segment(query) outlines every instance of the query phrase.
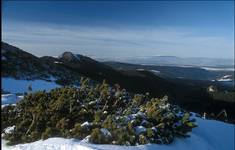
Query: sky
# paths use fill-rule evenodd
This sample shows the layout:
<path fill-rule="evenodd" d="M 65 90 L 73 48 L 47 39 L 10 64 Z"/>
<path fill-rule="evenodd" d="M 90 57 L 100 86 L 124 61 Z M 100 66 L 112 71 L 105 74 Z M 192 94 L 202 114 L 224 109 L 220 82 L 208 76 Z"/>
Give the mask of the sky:
<path fill-rule="evenodd" d="M 19 47 L 37 56 L 45 56 L 43 55 L 57 56 L 66 51 L 70 51 L 74 53 L 95 57 L 104 58 L 154 56 L 202 57 L 217 58 L 234 58 L 234 1 L 208 1 L 206 2 L 192 1 L 98 1 L 3 1 L 2 6 L 2 40 L 8 43 Z"/>

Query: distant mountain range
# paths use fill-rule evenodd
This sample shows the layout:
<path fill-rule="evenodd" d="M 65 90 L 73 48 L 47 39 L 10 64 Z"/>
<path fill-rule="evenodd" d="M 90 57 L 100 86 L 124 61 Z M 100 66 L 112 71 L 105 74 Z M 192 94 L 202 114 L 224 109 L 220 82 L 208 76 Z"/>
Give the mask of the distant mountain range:
<path fill-rule="evenodd" d="M 177 66 L 196 66 L 200 67 L 204 66 L 211 67 L 230 68 L 234 68 L 234 59 L 216 58 L 212 58 L 194 57 L 184 58 L 172 56 L 150 56 L 148 57 L 127 57 L 111 59 L 107 58 L 97 58 L 97 60 L 104 61 L 113 61 L 130 63 L 134 64 L 153 65 L 158 65 Z"/>
<path fill-rule="evenodd" d="M 198 67 L 190 66 L 186 67 L 178 66 L 166 66 L 148 65 L 134 64 L 117 62 L 111 61 L 107 61 L 109 62 L 103 62 L 103 63 L 113 67 L 120 70 L 147 70 L 152 72 L 158 76 L 160 76 L 164 78 L 171 78 L 184 79 L 212 81 L 222 78 L 224 76 L 229 75 L 229 79 L 230 77 L 232 81 L 234 77 L 234 71 L 230 70 L 219 69 L 215 70 L 211 69 L 206 69 Z"/>
<path fill-rule="evenodd" d="M 222 72 L 216 73 L 203 69 L 192 67 L 172 67 L 135 65 L 122 63 L 110 62 L 100 62 L 88 57 L 79 54 L 77 55 L 70 52 L 65 52 L 58 57 L 45 56 L 40 58 L 33 55 L 9 44 L 2 42 L 1 51 L 2 72 L 1 73 L 2 77 L 9 77 L 19 79 L 31 80 L 38 79 L 48 80 L 52 77 L 56 79 L 56 83 L 63 85 L 79 84 L 80 77 L 89 77 L 93 83 L 96 82 L 101 82 L 105 79 L 109 84 L 113 85 L 117 83 L 123 88 L 124 88 L 131 92 L 140 93 L 144 93 L 149 92 L 151 96 L 161 97 L 165 95 L 169 96 L 173 103 L 178 104 L 189 110 L 196 112 L 210 111 L 215 112 L 221 111 L 221 109 L 226 108 L 230 114 L 235 114 L 233 107 L 229 102 L 221 99 L 214 100 L 214 98 L 207 92 L 207 88 L 212 85 L 217 87 L 220 90 L 234 90 L 220 85 L 216 82 L 210 81 L 208 80 L 227 75 L 228 72 Z M 200 80 L 204 78 L 207 80 Z"/>

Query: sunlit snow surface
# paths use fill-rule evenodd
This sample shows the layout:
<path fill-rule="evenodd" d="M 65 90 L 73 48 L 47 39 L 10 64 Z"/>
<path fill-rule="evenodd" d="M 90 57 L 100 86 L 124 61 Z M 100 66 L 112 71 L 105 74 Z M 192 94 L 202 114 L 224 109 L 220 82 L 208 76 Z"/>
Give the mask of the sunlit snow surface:
<path fill-rule="evenodd" d="M 209 67 L 200 67 L 200 68 L 211 71 L 234 71 L 234 68 L 223 68 Z"/>
<path fill-rule="evenodd" d="M 16 103 L 24 97 L 22 96 L 18 96 L 15 94 L 2 94 L 1 96 L 1 100 L 2 106 L 8 104 L 15 104 Z"/>
<path fill-rule="evenodd" d="M 32 91 L 37 91 L 44 90 L 48 91 L 54 88 L 59 87 L 60 87 L 59 85 L 52 81 L 52 82 L 47 81 L 43 80 L 19 80 L 11 78 L 1 78 L 2 83 L 2 87 L 1 88 L 5 91 L 12 93 L 23 93 L 28 91 L 28 88 L 30 84 L 32 88 Z"/>
<path fill-rule="evenodd" d="M 25 144 L 21 144 L 14 146 L 5 146 L 6 141 L 2 139 L 2 149 L 7 150 L 137 150 L 194 150 L 234 150 L 234 130 L 235 126 L 234 125 L 221 122 L 212 120 L 205 120 L 200 118 L 196 118 L 198 123 L 199 127 L 193 129 L 192 133 L 190 138 L 182 139 L 176 139 L 175 142 L 169 145 L 162 145 L 152 144 L 133 146 L 104 145 L 90 144 L 86 142 L 73 139 L 55 138 L 50 138 L 44 141 L 40 140 L 32 143 Z"/>

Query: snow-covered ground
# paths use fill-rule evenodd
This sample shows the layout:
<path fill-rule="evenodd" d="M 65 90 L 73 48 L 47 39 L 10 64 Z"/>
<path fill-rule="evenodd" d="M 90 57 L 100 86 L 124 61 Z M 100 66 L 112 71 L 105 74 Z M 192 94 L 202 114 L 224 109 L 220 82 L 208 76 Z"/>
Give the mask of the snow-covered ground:
<path fill-rule="evenodd" d="M 233 79 L 232 75 L 226 75 L 222 77 L 217 79 L 217 81 L 226 82 L 233 81 Z"/>
<path fill-rule="evenodd" d="M 231 82 L 233 80 L 231 79 L 219 79 L 216 81 L 225 82 Z"/>
<path fill-rule="evenodd" d="M 156 74 L 160 74 L 160 71 L 156 70 L 149 70 L 152 72 Z"/>
<path fill-rule="evenodd" d="M 211 71 L 234 71 L 234 68 L 223 68 L 209 67 L 200 67 L 200 68 Z"/>
<path fill-rule="evenodd" d="M 169 145 L 162 145 L 152 144 L 133 146 L 104 145 L 90 144 L 85 141 L 80 141 L 75 139 L 55 138 L 50 138 L 44 141 L 40 140 L 32 143 L 25 144 L 21 144 L 14 146 L 6 146 L 6 141 L 2 139 L 2 149 L 5 150 L 111 150 L 109 149 L 116 150 L 234 150 L 234 132 L 235 127 L 234 125 L 221 122 L 212 120 L 205 120 L 200 118 L 196 118 L 198 123 L 199 127 L 193 129 L 192 133 L 190 138 L 182 139 L 176 139 L 175 142 Z"/>
<path fill-rule="evenodd" d="M 59 85 L 52 81 L 52 82 L 47 81 L 43 80 L 17 80 L 13 78 L 1 78 L 2 82 L 2 89 L 5 91 L 12 93 L 21 93 L 28 92 L 28 87 L 31 86 L 33 92 L 35 91 L 44 90 L 48 91 L 54 88 L 59 87 L 61 86 Z"/>
<path fill-rule="evenodd" d="M 1 96 L 1 100 L 2 106 L 10 104 L 13 104 L 18 103 L 16 102 L 20 100 L 24 97 L 22 96 L 18 96 L 15 94 L 2 94 Z"/>

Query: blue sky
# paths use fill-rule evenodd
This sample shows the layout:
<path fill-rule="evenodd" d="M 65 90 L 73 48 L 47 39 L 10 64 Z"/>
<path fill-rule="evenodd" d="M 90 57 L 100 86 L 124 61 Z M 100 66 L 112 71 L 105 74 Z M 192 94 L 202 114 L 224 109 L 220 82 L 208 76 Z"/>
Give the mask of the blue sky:
<path fill-rule="evenodd" d="M 110 1 L 112 2 L 105 1 L 101 2 L 95 1 L 53 1 L 23 1 L 19 2 L 15 1 L 4 1 L 2 8 L 2 37 L 4 41 L 17 46 L 38 56 L 49 55 L 56 56 L 65 51 L 69 51 L 95 57 L 122 57 L 133 56 L 131 57 L 158 55 L 167 55 L 185 57 L 195 57 L 234 58 L 234 1 L 220 2 L 215 2 L 211 1 L 205 2 L 199 2 L 193 1 L 189 2 L 183 1 L 171 1 L 167 2 L 163 1 L 151 1 L 147 2 L 135 1 Z"/>

